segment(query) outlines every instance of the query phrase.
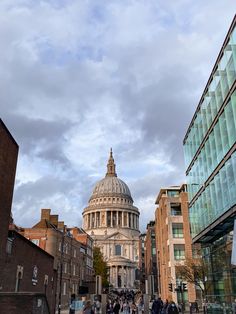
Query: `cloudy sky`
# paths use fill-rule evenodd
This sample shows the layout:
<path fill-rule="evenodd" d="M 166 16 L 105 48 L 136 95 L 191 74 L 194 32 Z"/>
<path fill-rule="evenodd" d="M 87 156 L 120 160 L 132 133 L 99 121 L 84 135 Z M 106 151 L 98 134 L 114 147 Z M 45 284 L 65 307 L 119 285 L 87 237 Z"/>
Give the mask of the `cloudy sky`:
<path fill-rule="evenodd" d="M 236 10 L 236 0 L 171 0 L 0 0 L 0 45 L 1 49 L 0 94 L 1 117 L 20 146 L 13 209 L 14 220 L 20 226 L 31 226 L 40 219 L 40 208 L 49 208 L 69 225 L 82 225 L 81 213 L 87 202 L 96 181 L 104 177 L 110 148 L 113 148 L 118 176 L 126 182 L 141 213 L 141 226 L 143 231 L 148 221 L 154 217 L 156 195 L 162 186 L 179 184 L 185 181 L 182 142 L 186 130 L 194 112 Z"/>

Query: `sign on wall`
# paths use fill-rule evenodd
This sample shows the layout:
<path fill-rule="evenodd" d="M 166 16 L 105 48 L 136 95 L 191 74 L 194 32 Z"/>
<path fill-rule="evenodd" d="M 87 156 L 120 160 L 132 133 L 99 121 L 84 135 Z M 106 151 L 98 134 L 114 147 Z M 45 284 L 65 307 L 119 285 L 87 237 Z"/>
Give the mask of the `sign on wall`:
<path fill-rule="evenodd" d="M 36 285 L 38 281 L 37 276 L 38 278 L 38 267 L 35 265 L 33 268 L 32 281 L 33 285 Z"/>

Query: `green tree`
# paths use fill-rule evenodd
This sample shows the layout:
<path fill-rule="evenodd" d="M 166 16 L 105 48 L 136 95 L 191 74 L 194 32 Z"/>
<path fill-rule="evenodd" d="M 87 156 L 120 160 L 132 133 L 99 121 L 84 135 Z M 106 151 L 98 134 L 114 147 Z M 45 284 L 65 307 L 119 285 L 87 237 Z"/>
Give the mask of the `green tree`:
<path fill-rule="evenodd" d="M 106 261 L 105 261 L 102 253 L 101 252 L 99 247 L 94 247 L 93 254 L 93 264 L 95 275 L 100 275 L 102 278 L 102 283 L 103 287 L 107 287 L 109 286 L 108 277 L 108 267 Z"/>

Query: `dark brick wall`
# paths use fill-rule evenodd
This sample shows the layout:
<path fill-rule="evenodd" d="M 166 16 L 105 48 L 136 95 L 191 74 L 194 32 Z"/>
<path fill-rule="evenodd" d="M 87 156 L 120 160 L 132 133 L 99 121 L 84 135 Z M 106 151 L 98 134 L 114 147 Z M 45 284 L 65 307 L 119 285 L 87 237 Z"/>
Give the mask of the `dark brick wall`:
<path fill-rule="evenodd" d="M 46 293 L 47 298 L 49 306 L 52 312 L 55 306 L 56 280 L 56 273 L 53 268 L 54 258 L 50 255 L 31 242 L 15 231 L 9 231 L 9 237 L 13 240 L 12 245 L 12 249 L 11 254 L 7 254 L 5 258 L 4 265 L 3 269 L 4 269 L 2 281 L 0 284 L 3 292 L 15 292 L 17 267 L 18 265 L 23 266 L 23 277 L 20 281 L 19 288 L 19 292 Z M 36 264 L 38 271 L 37 280 L 37 284 L 34 286 L 32 281 L 33 275 L 33 269 Z M 46 286 L 44 285 L 45 275 L 49 276 L 48 277 L 48 285 Z"/>
<path fill-rule="evenodd" d="M 14 185 L 16 168 L 18 152 L 18 146 L 17 144 L 4 124 L 0 118 L 0 268 L 2 269 L 2 263 L 5 253 L 6 249 L 6 245 L 8 230 L 9 221 L 11 212 L 12 201 Z"/>
<path fill-rule="evenodd" d="M 20 293 L 0 293 L 0 314 L 49 314 L 51 313 L 48 307 L 48 305 L 44 295 L 40 294 Z"/>

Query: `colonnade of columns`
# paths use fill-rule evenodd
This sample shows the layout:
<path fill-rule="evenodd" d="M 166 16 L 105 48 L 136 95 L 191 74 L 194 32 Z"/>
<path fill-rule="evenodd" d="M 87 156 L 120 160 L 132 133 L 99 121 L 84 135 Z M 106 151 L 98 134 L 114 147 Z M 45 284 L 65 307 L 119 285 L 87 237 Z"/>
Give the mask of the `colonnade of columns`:
<path fill-rule="evenodd" d="M 117 266 L 112 266 L 108 269 L 110 269 L 110 282 L 113 286 L 115 288 L 134 288 L 135 272 L 134 268 L 127 266 L 123 266 L 115 265 Z"/>
<path fill-rule="evenodd" d="M 133 229 L 139 230 L 139 216 L 136 214 L 132 212 L 123 211 L 119 211 L 115 210 L 116 211 L 106 211 L 100 212 L 100 211 L 89 213 L 85 216 L 88 218 L 84 220 L 87 221 L 87 228 L 85 227 L 87 229 L 103 227 L 127 227 Z"/>

